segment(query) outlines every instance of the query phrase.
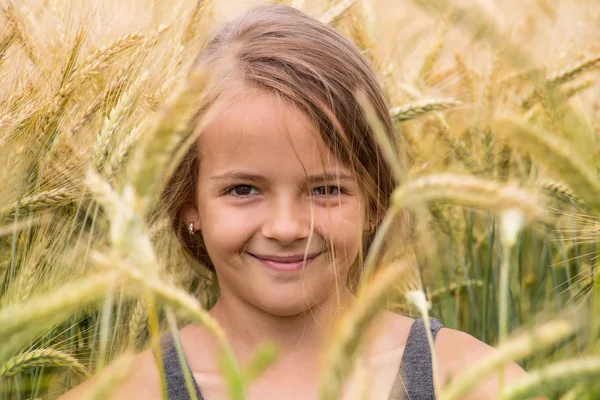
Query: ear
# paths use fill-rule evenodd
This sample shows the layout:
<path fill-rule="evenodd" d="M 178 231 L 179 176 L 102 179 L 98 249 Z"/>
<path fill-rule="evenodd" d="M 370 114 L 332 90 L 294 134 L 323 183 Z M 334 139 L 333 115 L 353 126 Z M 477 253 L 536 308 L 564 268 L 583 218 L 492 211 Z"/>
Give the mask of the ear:
<path fill-rule="evenodd" d="M 363 226 L 363 230 L 367 235 L 372 233 L 371 225 L 376 228 L 380 224 L 384 217 L 386 213 L 376 209 L 372 208 L 368 206 L 365 206 Z M 367 204 L 369 202 L 364 202 Z"/>
<path fill-rule="evenodd" d="M 179 214 L 179 218 L 188 226 L 192 221 L 196 230 L 201 230 L 200 219 L 199 213 L 195 205 L 191 202 L 185 202 L 181 207 Z"/>

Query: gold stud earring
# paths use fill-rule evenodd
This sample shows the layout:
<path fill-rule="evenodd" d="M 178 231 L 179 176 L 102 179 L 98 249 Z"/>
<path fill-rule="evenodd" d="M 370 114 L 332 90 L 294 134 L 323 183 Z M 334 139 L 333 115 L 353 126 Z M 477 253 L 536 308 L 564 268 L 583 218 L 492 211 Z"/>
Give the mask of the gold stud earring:
<path fill-rule="evenodd" d="M 192 222 L 191 221 L 188 225 L 188 231 L 190 234 L 191 235 L 195 235 L 194 227 L 194 223 Z"/>

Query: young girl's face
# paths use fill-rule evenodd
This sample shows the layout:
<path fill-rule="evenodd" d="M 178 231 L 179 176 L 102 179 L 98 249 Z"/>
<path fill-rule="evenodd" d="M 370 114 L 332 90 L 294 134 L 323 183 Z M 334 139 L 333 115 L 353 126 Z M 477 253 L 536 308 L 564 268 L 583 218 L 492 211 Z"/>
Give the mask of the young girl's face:
<path fill-rule="evenodd" d="M 283 316 L 295 315 L 344 293 L 348 269 L 358 255 L 364 230 L 369 225 L 364 201 L 354 174 L 335 157 L 322 140 L 307 115 L 265 91 L 254 91 L 250 94 L 232 96 L 216 105 L 216 115 L 199 137 L 199 164 L 196 207 L 189 205 L 184 208 L 184 219 L 199 229 L 217 274 L 222 298 L 230 298 L 250 304 L 272 314 Z"/>

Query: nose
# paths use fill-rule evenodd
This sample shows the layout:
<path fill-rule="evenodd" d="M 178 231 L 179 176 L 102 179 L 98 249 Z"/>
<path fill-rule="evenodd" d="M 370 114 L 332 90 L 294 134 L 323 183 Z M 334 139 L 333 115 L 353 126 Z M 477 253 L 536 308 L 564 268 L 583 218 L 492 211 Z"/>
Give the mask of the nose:
<path fill-rule="evenodd" d="M 262 235 L 267 238 L 279 241 L 283 245 L 290 245 L 296 241 L 307 238 L 310 232 L 310 224 L 311 216 L 310 205 L 300 199 L 296 199 L 291 197 L 280 197 L 274 200 L 267 218 L 262 227 Z"/>

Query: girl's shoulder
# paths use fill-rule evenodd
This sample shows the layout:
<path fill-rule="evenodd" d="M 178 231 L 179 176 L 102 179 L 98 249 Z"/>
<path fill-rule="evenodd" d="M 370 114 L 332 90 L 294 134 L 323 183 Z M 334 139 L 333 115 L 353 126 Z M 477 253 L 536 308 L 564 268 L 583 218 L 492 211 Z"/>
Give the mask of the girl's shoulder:
<path fill-rule="evenodd" d="M 109 399 L 114 400 L 125 400 L 135 398 L 141 398 L 150 400 L 161 399 L 161 394 L 158 371 L 157 369 L 154 355 L 151 349 L 147 349 L 133 356 L 131 364 L 122 380 L 114 389 Z M 58 400 L 74 400 L 83 398 L 92 390 L 93 390 L 101 375 L 96 375 L 63 395 Z M 118 367 L 115 363 L 106 367 L 103 372 L 109 374 Z"/>
<path fill-rule="evenodd" d="M 134 398 L 141 398 L 149 400 L 162 399 L 159 374 L 157 368 L 158 362 L 162 363 L 162 360 L 157 360 L 152 349 L 148 348 L 133 356 L 132 363 L 122 380 L 112 392 L 109 400 L 128 400 Z M 179 333 L 186 358 L 194 369 L 203 370 L 202 360 L 208 360 L 211 353 L 216 354 L 216 342 L 210 333 L 198 325 L 190 324 L 180 329 Z M 58 400 L 77 400 L 85 397 L 94 387 L 100 377 L 96 375 L 61 396 Z M 104 372 L 109 374 L 117 367 L 114 363 L 105 368 Z"/>
<path fill-rule="evenodd" d="M 462 373 L 466 372 L 483 359 L 492 355 L 498 351 L 493 347 L 464 332 L 448 328 L 444 328 L 439 331 L 435 342 L 434 349 L 438 364 L 439 382 L 449 382 Z M 485 399 L 489 398 L 490 394 L 499 393 L 499 374 L 493 374 L 480 382 L 472 391 L 463 397 L 465 400 L 474 399 Z M 509 383 L 510 381 L 525 377 L 528 374 L 517 364 L 513 362 L 506 365 L 504 372 L 504 382 Z M 545 399 L 545 397 L 539 397 L 535 399 Z M 440 390 L 436 387 L 436 394 Z"/>

